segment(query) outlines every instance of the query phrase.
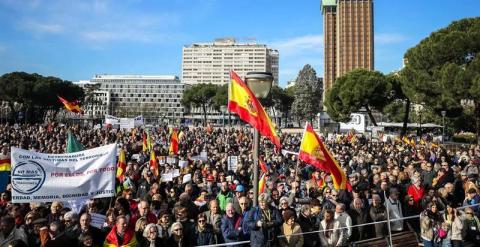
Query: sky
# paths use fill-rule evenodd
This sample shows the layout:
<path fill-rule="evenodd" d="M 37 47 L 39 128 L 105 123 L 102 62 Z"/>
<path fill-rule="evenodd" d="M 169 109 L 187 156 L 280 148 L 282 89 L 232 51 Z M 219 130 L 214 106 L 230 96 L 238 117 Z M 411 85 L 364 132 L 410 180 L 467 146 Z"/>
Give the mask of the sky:
<path fill-rule="evenodd" d="M 209 42 L 222 37 L 234 37 L 240 41 L 256 40 L 259 44 L 266 44 L 271 48 L 280 50 L 279 78 L 281 87 L 294 78 L 305 64 L 311 64 L 319 76 L 323 76 L 323 32 L 320 0 L 243 0 L 239 1 L 223 0 L 0 0 L 0 74 L 19 71 L 59 77 L 69 81 L 87 80 L 98 74 L 181 75 L 182 46 L 193 43 Z M 374 0 L 375 70 L 387 73 L 401 68 L 403 56 L 407 49 L 414 46 L 432 32 L 462 18 L 480 16 L 480 0 Z"/>

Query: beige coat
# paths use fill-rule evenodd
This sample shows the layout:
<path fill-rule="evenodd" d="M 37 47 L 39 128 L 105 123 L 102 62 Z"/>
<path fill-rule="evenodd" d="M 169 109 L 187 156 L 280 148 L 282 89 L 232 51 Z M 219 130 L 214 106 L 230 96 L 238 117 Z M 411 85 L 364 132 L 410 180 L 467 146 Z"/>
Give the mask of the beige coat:
<path fill-rule="evenodd" d="M 287 237 L 283 237 L 279 238 L 279 243 L 281 247 L 302 247 L 304 242 L 303 235 L 299 235 L 289 236 L 292 234 L 300 234 L 303 232 L 302 231 L 299 224 L 298 223 L 294 223 L 293 228 L 285 223 L 284 222 L 281 228 L 281 235 L 285 235 Z"/>

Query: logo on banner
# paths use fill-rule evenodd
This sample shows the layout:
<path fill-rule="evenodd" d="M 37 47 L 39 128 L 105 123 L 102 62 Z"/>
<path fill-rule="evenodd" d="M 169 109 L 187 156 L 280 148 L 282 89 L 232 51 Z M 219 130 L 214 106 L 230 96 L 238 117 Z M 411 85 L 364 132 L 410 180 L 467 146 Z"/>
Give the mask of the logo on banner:
<path fill-rule="evenodd" d="M 31 194 L 39 190 L 45 181 L 46 175 L 45 171 L 41 165 L 34 161 L 30 160 L 18 163 L 14 168 L 12 172 L 12 186 L 15 191 L 22 194 Z"/>

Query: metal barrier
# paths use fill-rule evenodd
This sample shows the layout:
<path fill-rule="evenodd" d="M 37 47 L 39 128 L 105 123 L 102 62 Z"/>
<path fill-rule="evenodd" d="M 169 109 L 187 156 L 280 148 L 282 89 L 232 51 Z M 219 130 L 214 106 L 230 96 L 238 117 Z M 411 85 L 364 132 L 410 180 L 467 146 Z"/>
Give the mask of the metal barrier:
<path fill-rule="evenodd" d="M 335 230 L 339 229 L 344 230 L 342 229 L 347 229 L 347 230 L 355 227 L 366 226 L 384 223 L 388 223 L 394 221 L 398 221 L 411 219 L 418 218 L 421 216 L 419 215 L 415 215 L 411 216 L 404 217 L 397 219 L 393 219 L 375 222 L 366 223 L 362 224 L 355 225 L 348 227 L 341 227 L 332 229 L 324 230 L 320 230 L 308 232 L 306 232 L 291 234 L 289 236 L 303 235 L 308 234 L 317 233 Z M 239 242 L 226 243 L 209 245 L 197 246 L 200 247 L 211 247 L 228 246 L 246 244 L 250 243 L 250 241 L 237 241 Z M 470 207 L 480 206 L 480 202 L 476 204 L 459 207 L 455 208 L 458 210 L 464 209 Z M 286 237 L 285 235 L 281 235 L 276 238 L 282 238 Z M 389 235 L 391 235 L 391 232 L 389 232 Z M 445 211 L 441 211 L 440 213 L 441 213 Z M 391 243 L 391 240 L 388 241 Z"/>

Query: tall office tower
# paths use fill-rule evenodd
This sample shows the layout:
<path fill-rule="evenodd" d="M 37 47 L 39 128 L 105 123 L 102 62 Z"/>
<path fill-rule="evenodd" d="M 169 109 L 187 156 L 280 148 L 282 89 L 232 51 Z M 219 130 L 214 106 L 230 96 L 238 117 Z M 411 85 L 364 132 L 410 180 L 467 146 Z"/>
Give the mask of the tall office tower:
<path fill-rule="evenodd" d="M 358 68 L 364 68 L 370 70 L 374 70 L 374 49 L 373 8 L 373 0 L 322 0 L 322 7 L 324 34 L 324 92 L 331 88 L 336 78 L 343 75 L 352 70 Z"/>
<path fill-rule="evenodd" d="M 228 83 L 230 79 L 229 75 L 230 69 L 236 72 L 243 78 L 247 72 L 271 72 L 274 77 L 274 84 L 278 86 L 278 70 L 279 54 L 277 50 L 270 49 L 265 45 L 254 42 L 238 43 L 232 38 L 216 39 L 213 43 L 196 43 L 183 47 L 182 58 L 182 82 L 189 84 L 210 83 L 219 85 Z"/>

